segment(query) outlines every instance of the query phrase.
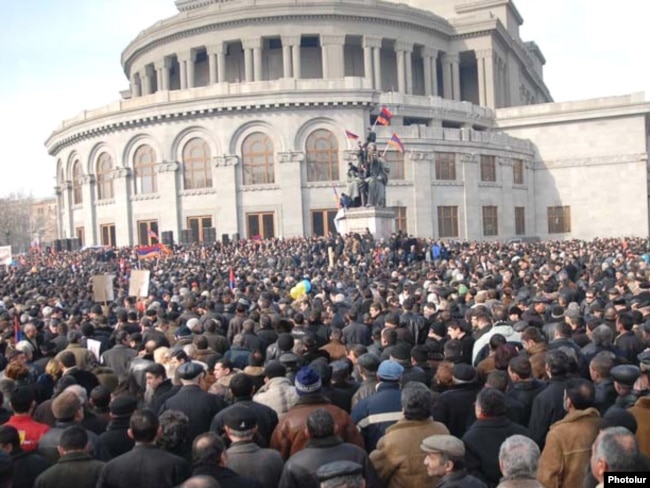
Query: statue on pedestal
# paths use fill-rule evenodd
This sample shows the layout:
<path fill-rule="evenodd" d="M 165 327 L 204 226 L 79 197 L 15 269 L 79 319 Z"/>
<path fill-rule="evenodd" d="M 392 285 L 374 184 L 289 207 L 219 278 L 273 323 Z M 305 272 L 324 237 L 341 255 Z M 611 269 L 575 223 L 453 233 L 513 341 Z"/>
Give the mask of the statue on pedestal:
<path fill-rule="evenodd" d="M 366 176 L 365 180 L 367 184 L 368 192 L 366 207 L 386 207 L 386 185 L 388 181 L 388 176 L 389 170 L 384 161 L 377 152 L 375 143 L 368 145 L 368 157 L 367 155 L 368 164 Z"/>

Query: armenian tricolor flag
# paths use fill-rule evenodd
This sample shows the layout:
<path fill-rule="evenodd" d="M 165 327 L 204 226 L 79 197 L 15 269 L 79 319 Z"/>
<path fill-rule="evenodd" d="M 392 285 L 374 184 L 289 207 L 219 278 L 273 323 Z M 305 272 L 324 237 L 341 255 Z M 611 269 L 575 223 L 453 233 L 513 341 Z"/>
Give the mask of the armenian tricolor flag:
<path fill-rule="evenodd" d="M 146 259 L 151 259 L 160 258 L 165 253 L 162 248 L 160 244 L 156 244 L 149 246 L 142 246 L 138 247 L 137 251 L 137 256 L 139 260 Z"/>
<path fill-rule="evenodd" d="M 393 133 L 391 138 L 388 142 L 388 144 L 393 146 L 394 147 L 400 152 L 404 153 L 404 145 L 399 137 L 396 133 Z"/>
<path fill-rule="evenodd" d="M 354 140 L 358 140 L 359 138 L 359 136 L 351 131 L 345 130 L 346 138 L 349 139 Z"/>
<path fill-rule="evenodd" d="M 383 106 L 377 118 L 377 123 L 381 125 L 387 126 L 390 125 L 390 120 L 391 120 L 393 116 L 391 112 L 389 111 L 387 107 Z"/>
<path fill-rule="evenodd" d="M 229 287 L 232 291 L 235 288 L 236 284 L 234 270 L 231 266 L 230 268 L 229 273 Z"/>

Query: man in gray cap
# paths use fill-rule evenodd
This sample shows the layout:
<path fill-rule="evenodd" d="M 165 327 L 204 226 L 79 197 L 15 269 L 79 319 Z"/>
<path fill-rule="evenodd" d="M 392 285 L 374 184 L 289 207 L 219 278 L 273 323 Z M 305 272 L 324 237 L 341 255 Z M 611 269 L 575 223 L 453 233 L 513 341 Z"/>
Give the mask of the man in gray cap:
<path fill-rule="evenodd" d="M 634 405 L 637 400 L 638 396 L 634 391 L 634 384 L 641 374 L 640 368 L 633 365 L 618 365 L 611 369 L 610 375 L 614 382 L 614 386 L 618 396 L 613 406 L 626 409 Z"/>
<path fill-rule="evenodd" d="M 361 464 L 350 461 L 345 460 L 328 463 L 320 467 L 317 472 L 317 477 L 320 483 L 320 488 L 365 488 L 366 484 L 362 474 L 363 468 Z"/>
<path fill-rule="evenodd" d="M 420 449 L 426 454 L 424 464 L 430 477 L 439 477 L 439 480 L 435 487 L 440 488 L 452 486 L 462 488 L 487 488 L 487 485 L 477 478 L 469 474 L 465 468 L 465 446 L 461 440 L 451 435 L 433 435 L 424 439 L 420 445 Z"/>

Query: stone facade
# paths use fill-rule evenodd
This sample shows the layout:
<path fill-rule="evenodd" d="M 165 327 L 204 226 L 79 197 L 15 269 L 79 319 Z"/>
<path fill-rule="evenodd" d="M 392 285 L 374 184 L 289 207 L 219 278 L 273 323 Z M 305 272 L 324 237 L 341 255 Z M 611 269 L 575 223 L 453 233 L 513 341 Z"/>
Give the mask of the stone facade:
<path fill-rule="evenodd" d="M 56 158 L 59 237 L 81 237 L 83 244 L 121 245 L 151 242 L 151 233 L 173 232 L 175 240 L 209 240 L 226 235 L 292 236 L 328 232 L 335 209 L 334 192 L 345 191 L 347 163 L 356 161 L 354 141 L 346 140 L 345 129 L 363 137 L 383 105 L 394 114 L 390 127 L 376 127 L 380 151 L 395 132 L 407 148 L 405 155 L 389 149 L 386 155 L 391 172 L 386 203 L 395 210 L 397 226 L 417 236 L 463 239 L 504 239 L 517 235 L 548 235 L 546 208 L 572 206 L 551 230 L 554 237 L 586 236 L 606 225 L 591 226 L 585 198 L 568 198 L 576 172 L 564 170 L 565 162 L 612 156 L 630 176 L 639 176 L 639 161 L 646 152 L 648 106 L 636 100 L 622 100 L 614 114 L 606 101 L 594 101 L 585 109 L 554 104 L 543 80 L 544 57 L 536 43 L 523 43 L 518 32 L 522 19 L 511 0 L 458 1 L 300 0 L 177 0 L 178 14 L 143 31 L 122 53 L 122 62 L 130 87 L 122 100 L 63 122 L 45 143 L 50 154 Z M 647 200 L 643 207 L 644 227 L 624 228 L 622 220 L 606 234 L 648 233 Z M 614 144 L 615 134 L 624 134 L 629 146 L 615 155 L 594 146 Z M 581 141 L 568 142 L 560 155 L 553 138 L 576 133 Z M 604 119 L 613 134 L 609 142 L 600 136 Z M 625 105 L 636 105 L 635 114 L 627 115 Z M 568 133 L 563 128 L 569 119 L 573 125 Z M 572 181 L 555 182 L 557 174 Z"/>

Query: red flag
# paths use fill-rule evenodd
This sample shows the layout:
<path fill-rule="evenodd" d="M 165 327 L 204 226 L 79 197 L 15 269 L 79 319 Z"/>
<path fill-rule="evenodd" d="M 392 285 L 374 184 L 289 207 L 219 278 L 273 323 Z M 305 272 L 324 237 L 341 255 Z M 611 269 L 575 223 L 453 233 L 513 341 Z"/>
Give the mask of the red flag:
<path fill-rule="evenodd" d="M 234 271 L 232 267 L 230 267 L 229 274 L 229 286 L 231 290 L 235 288 L 236 284 L 235 276 Z"/>
<path fill-rule="evenodd" d="M 345 130 L 345 132 L 347 139 L 358 140 L 359 138 L 359 136 L 351 131 Z"/>

